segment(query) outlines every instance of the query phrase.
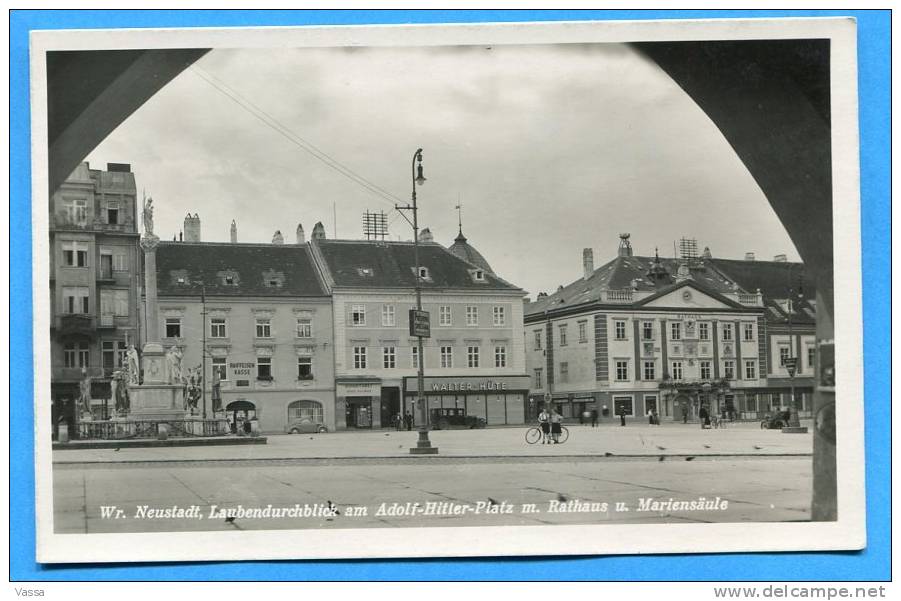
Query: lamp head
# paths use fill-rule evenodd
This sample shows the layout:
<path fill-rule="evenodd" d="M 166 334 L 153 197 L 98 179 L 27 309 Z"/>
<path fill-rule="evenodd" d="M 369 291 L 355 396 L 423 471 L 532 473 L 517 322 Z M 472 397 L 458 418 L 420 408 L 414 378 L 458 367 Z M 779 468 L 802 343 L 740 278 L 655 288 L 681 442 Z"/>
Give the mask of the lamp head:
<path fill-rule="evenodd" d="M 415 179 L 416 184 L 421 186 L 425 183 L 426 179 L 423 174 L 423 168 L 420 162 L 417 167 L 417 176 Z M 421 155 L 420 160 L 421 162 Z"/>

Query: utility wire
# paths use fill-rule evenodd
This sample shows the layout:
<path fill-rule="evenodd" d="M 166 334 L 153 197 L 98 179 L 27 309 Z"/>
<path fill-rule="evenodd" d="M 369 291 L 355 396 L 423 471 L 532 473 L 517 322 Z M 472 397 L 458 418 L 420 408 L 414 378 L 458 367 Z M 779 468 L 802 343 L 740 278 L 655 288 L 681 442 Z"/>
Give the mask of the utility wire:
<path fill-rule="evenodd" d="M 194 65 L 188 68 L 204 81 L 281 135 L 329 167 L 392 206 L 403 201 L 394 195 L 356 173 L 293 132 L 264 110 L 245 98 L 241 94 L 213 75 Z"/>

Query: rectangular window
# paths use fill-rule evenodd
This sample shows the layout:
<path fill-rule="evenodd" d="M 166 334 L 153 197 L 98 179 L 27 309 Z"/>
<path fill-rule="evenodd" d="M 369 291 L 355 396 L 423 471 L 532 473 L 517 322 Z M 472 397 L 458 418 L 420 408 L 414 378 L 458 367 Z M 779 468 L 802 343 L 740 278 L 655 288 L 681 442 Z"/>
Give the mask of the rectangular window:
<path fill-rule="evenodd" d="M 655 361 L 644 361 L 644 367 L 643 380 L 652 380 L 656 379 L 655 366 Z"/>
<path fill-rule="evenodd" d="M 383 368 L 388 369 L 394 369 L 396 366 L 396 348 L 393 346 L 384 346 L 383 349 Z"/>
<path fill-rule="evenodd" d="M 439 326 L 452 326 L 452 320 L 451 307 L 447 305 L 440 305 L 439 308 Z"/>
<path fill-rule="evenodd" d="M 113 271 L 121 272 L 128 271 L 128 256 L 126 252 L 120 251 L 114 251 L 112 257 L 113 255 L 113 262 L 112 267 Z"/>
<path fill-rule="evenodd" d="M 86 287 L 63 287 L 63 312 L 70 314 L 89 314 L 89 289 Z"/>
<path fill-rule="evenodd" d="M 614 321 L 615 340 L 626 340 L 626 322 L 621 320 Z"/>
<path fill-rule="evenodd" d="M 112 290 L 112 314 L 119 317 L 127 317 L 129 314 L 129 290 Z"/>
<path fill-rule="evenodd" d="M 754 341 L 754 323 L 743 323 L 743 337 L 745 341 Z"/>
<path fill-rule="evenodd" d="M 587 322 L 583 321 L 578 323 L 579 343 L 585 343 L 588 341 L 587 332 Z"/>
<path fill-rule="evenodd" d="M 628 381 L 628 360 L 618 360 L 615 363 L 616 381 Z"/>
<path fill-rule="evenodd" d="M 780 366 L 786 366 L 786 361 L 790 356 L 790 350 L 789 346 L 780 346 L 779 348 L 780 362 Z"/>
<path fill-rule="evenodd" d="M 73 343 L 68 343 L 64 345 L 63 353 L 64 361 L 64 367 L 68 368 L 72 368 L 76 367 L 76 345 Z"/>
<path fill-rule="evenodd" d="M 356 346 L 353 348 L 354 366 L 355 369 L 367 369 L 367 350 L 365 346 Z"/>
<path fill-rule="evenodd" d="M 413 346 L 411 349 L 411 366 L 414 370 L 419 368 L 419 350 L 418 346 Z"/>
<path fill-rule="evenodd" d="M 494 326 L 502 326 L 506 325 L 506 314 L 504 306 L 493 306 L 493 322 Z"/>
<path fill-rule="evenodd" d="M 480 367 L 480 346 L 468 346 L 467 351 L 467 360 L 469 368 L 476 368 Z"/>
<path fill-rule="evenodd" d="M 212 375 L 218 375 L 218 379 L 221 381 L 228 381 L 227 357 L 214 357 L 211 359 L 212 371 Z"/>
<path fill-rule="evenodd" d="M 272 363 L 271 357 L 257 357 L 257 380 L 272 380 L 271 362 Z"/>
<path fill-rule="evenodd" d="M 115 225 L 119 223 L 119 204 L 118 200 L 107 200 L 107 224 Z"/>
<path fill-rule="evenodd" d="M 296 337 L 301 338 L 312 338 L 312 320 L 307 318 L 298 318 L 296 321 Z"/>
<path fill-rule="evenodd" d="M 297 380 L 309 380 L 313 379 L 312 362 L 312 356 L 298 356 L 297 363 Z"/>
<path fill-rule="evenodd" d="M 478 306 L 466 306 L 466 326 L 478 326 Z"/>
<path fill-rule="evenodd" d="M 711 379 L 711 361 L 700 361 L 700 378 L 703 380 L 707 380 Z"/>
<path fill-rule="evenodd" d="M 642 340 L 653 340 L 654 336 L 653 327 L 653 322 L 647 321 L 642 323 Z"/>
<path fill-rule="evenodd" d="M 366 314 L 364 305 L 353 305 L 351 312 L 351 324 L 354 326 L 365 326 L 366 322 Z"/>
<path fill-rule="evenodd" d="M 731 380 L 735 379 L 735 364 L 734 360 L 725 360 L 723 365 L 724 369 L 724 379 Z"/>
<path fill-rule="evenodd" d="M 227 323 L 225 318 L 210 318 L 210 338 L 223 338 L 227 337 Z"/>
<path fill-rule="evenodd" d="M 559 346 L 567 346 L 567 325 L 559 325 Z"/>
<path fill-rule="evenodd" d="M 752 380 L 757 378 L 756 371 L 756 361 L 750 360 L 745 362 L 745 375 L 746 379 Z"/>
<path fill-rule="evenodd" d="M 671 365 L 672 371 L 671 375 L 674 380 L 683 380 L 683 363 L 680 361 L 674 361 Z"/>
<path fill-rule="evenodd" d="M 108 251 L 101 250 L 100 259 L 100 272 L 99 277 L 103 279 L 109 279 L 113 278 L 113 255 Z"/>
<path fill-rule="evenodd" d="M 440 368 L 453 368 L 453 351 L 451 346 L 440 346 Z"/>
<path fill-rule="evenodd" d="M 613 397 L 614 412 L 616 415 L 634 416 L 633 398 L 625 396 L 622 397 Z"/>
<path fill-rule="evenodd" d="M 559 381 L 562 383 L 568 382 L 568 375 L 569 377 L 568 368 L 568 362 L 561 362 L 559 366 Z"/>
<path fill-rule="evenodd" d="M 125 366 L 125 353 L 127 349 L 124 341 L 102 341 L 102 365 L 105 370 L 111 370 Z"/>
<path fill-rule="evenodd" d="M 381 310 L 381 316 L 382 326 L 387 327 L 393 327 L 396 325 L 395 314 L 395 309 L 394 305 L 384 304 Z"/>
<path fill-rule="evenodd" d="M 811 370 L 815 369 L 816 355 L 816 350 L 815 346 L 807 346 L 807 365 Z"/>
<path fill-rule="evenodd" d="M 534 333 L 535 347 L 534 345 L 535 350 L 541 350 L 542 346 L 542 340 L 541 331 L 539 330 L 535 330 Z"/>
<path fill-rule="evenodd" d="M 271 320 L 267 318 L 257 318 L 256 321 L 256 338 L 271 338 Z"/>
<path fill-rule="evenodd" d="M 705 322 L 700 322 L 698 325 L 699 335 L 699 339 L 705 341 L 710 339 L 710 324 Z"/>
<path fill-rule="evenodd" d="M 506 346 L 500 345 L 494 347 L 495 359 L 495 368 L 505 368 L 507 365 L 507 359 L 506 361 L 507 351 Z"/>
<path fill-rule="evenodd" d="M 535 389 L 540 389 L 543 387 L 542 378 L 543 370 L 539 368 L 533 369 L 534 375 L 534 385 Z"/>
<path fill-rule="evenodd" d="M 682 336 L 682 326 L 681 322 L 671 322 L 671 340 L 681 340 Z"/>
<path fill-rule="evenodd" d="M 82 198 L 76 199 L 69 198 L 63 200 L 63 207 L 68 223 L 76 225 L 85 225 L 87 220 L 87 200 Z"/>
<path fill-rule="evenodd" d="M 733 340 L 733 324 L 729 323 L 722 323 L 722 340 L 729 341 Z"/>
<path fill-rule="evenodd" d="M 86 368 L 90 367 L 90 353 L 88 343 L 84 342 L 78 344 L 77 350 L 78 358 L 78 368 Z"/>

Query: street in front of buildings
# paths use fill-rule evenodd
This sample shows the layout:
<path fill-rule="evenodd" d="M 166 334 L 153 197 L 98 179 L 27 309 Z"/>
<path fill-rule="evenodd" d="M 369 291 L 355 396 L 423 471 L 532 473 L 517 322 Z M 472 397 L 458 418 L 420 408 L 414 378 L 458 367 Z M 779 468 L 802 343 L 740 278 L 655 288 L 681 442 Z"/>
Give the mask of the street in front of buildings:
<path fill-rule="evenodd" d="M 137 532 L 255 529 L 634 523 L 807 521 L 811 486 L 810 435 L 786 435 L 745 424 L 722 430 L 702 430 L 695 425 L 672 424 L 664 426 L 572 426 L 569 440 L 564 445 L 526 445 L 523 428 L 433 432 L 432 439 L 441 452 L 437 457 L 410 457 L 407 448 L 415 443 L 416 432 L 382 432 L 271 437 L 267 446 L 68 450 L 54 452 L 54 530 L 59 533 Z M 234 521 L 225 521 L 222 511 L 263 510 L 296 512 L 282 516 L 248 517 L 239 513 Z M 197 513 L 174 518 L 164 512 L 173 508 Z M 696 506 L 666 504 L 671 500 Z M 329 501 L 340 514 L 331 514 Z"/>

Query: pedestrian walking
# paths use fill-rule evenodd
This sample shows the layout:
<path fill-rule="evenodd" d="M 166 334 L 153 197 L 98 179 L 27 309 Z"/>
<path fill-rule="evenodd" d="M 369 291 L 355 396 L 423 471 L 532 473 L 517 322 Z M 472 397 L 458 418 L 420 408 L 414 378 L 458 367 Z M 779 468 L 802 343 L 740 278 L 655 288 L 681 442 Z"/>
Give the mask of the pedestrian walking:
<path fill-rule="evenodd" d="M 413 423 L 413 417 L 409 409 L 405 414 L 403 419 L 404 421 L 404 425 L 407 431 L 411 431 Z"/>
<path fill-rule="evenodd" d="M 623 406 L 619 411 L 621 426 L 624 427 L 626 426 L 626 416 L 625 409 Z"/>
<path fill-rule="evenodd" d="M 653 410 L 648 408 L 647 415 L 649 425 L 654 425 L 654 421 Z"/>
<path fill-rule="evenodd" d="M 655 407 L 652 410 L 652 424 L 655 425 L 659 426 L 660 424 L 659 419 L 659 415 Z"/>
<path fill-rule="evenodd" d="M 592 427 L 597 427 L 598 423 L 598 412 L 596 408 L 591 410 L 591 423 Z"/>
<path fill-rule="evenodd" d="M 688 409 L 687 405 L 683 403 L 682 406 L 682 418 L 683 424 L 687 424 L 688 418 Z"/>
<path fill-rule="evenodd" d="M 706 405 L 702 405 L 699 411 L 699 420 L 701 424 L 701 429 L 706 429 L 710 427 L 710 417 L 709 412 Z"/>

